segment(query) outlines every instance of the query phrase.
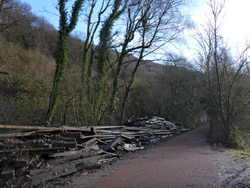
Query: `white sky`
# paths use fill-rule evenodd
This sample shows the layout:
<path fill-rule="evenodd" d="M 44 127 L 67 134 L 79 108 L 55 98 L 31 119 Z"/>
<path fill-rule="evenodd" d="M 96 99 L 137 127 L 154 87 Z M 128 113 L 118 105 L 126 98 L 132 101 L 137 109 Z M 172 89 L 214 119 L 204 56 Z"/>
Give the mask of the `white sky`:
<path fill-rule="evenodd" d="M 248 40 L 250 40 L 250 10 L 249 12 L 250 4 L 250 0 L 225 0 L 225 15 L 223 19 L 223 27 L 220 34 L 224 37 L 225 41 L 228 42 L 228 46 L 234 48 L 241 47 L 245 46 Z M 199 24 L 205 24 L 206 22 L 206 17 L 210 12 L 211 11 L 206 3 L 210 0 L 199 0 L 203 2 L 201 2 L 201 6 L 195 10 L 191 17 L 192 17 L 198 28 Z M 220 1 L 222 0 L 218 0 L 216 1 Z"/>
<path fill-rule="evenodd" d="M 250 0 L 226 0 L 226 10 L 225 21 L 224 34 L 227 38 L 230 45 L 235 45 L 238 43 L 245 43 L 246 39 L 250 39 L 250 21 L 249 23 L 250 15 L 250 10 L 249 12 L 250 4 Z"/>

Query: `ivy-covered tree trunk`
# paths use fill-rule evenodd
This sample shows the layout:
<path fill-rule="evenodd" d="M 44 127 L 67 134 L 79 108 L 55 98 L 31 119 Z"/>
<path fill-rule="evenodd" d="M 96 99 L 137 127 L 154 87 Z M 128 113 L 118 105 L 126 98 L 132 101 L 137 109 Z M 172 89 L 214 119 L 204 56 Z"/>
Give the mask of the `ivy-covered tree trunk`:
<path fill-rule="evenodd" d="M 57 108 L 61 101 L 60 102 L 60 98 L 62 91 L 62 83 L 63 77 L 66 67 L 68 63 L 68 51 L 69 51 L 67 46 L 69 35 L 76 25 L 78 20 L 80 10 L 84 1 L 85 0 L 76 0 L 73 7 L 72 8 L 72 13 L 69 22 L 68 19 L 67 9 L 66 6 L 67 0 L 59 0 L 59 9 L 60 17 L 59 30 L 59 34 L 56 51 L 55 54 L 56 68 L 54 78 L 53 85 L 50 97 L 49 106 L 46 119 L 49 124 L 52 123 L 53 116 L 55 115 Z"/>
<path fill-rule="evenodd" d="M 88 61 L 89 51 L 93 41 L 91 39 L 91 26 L 92 22 L 91 20 L 95 6 L 96 6 L 96 1 L 93 1 L 90 12 L 89 11 L 87 26 L 87 34 L 86 39 L 84 43 L 83 59 L 82 66 L 81 80 L 82 86 L 82 90 L 87 84 L 88 75 L 87 77 L 88 72 L 88 68 L 92 68 L 90 67 L 89 66 L 89 59 Z M 83 94 L 82 92 L 81 96 L 81 98 Z M 98 22 L 100 22 L 99 19 Z"/>
<path fill-rule="evenodd" d="M 115 22 L 121 15 L 124 11 L 126 7 L 128 0 L 125 0 L 125 4 L 120 11 L 120 8 L 124 0 L 115 0 L 112 12 L 106 20 L 103 25 L 100 32 L 100 41 L 99 48 L 100 46 L 99 53 L 99 58 L 97 67 L 98 71 L 99 77 L 101 80 L 105 75 L 105 69 L 107 68 L 107 64 L 109 61 L 109 51 L 111 47 L 112 31 L 113 26 Z"/>
<path fill-rule="evenodd" d="M 92 19 L 94 15 L 94 11 L 98 0 L 92 0 L 90 5 L 91 7 L 87 15 L 86 16 L 87 21 L 86 34 L 86 38 L 84 42 L 83 59 L 82 65 L 81 80 L 81 91 L 82 89 L 81 97 L 83 100 L 83 95 L 88 95 L 85 97 L 89 98 L 88 94 L 89 92 L 90 85 L 89 84 L 94 62 L 94 54 L 95 54 L 98 47 L 94 47 L 93 43 L 95 35 L 98 29 L 100 24 L 101 24 L 102 16 L 107 10 L 110 4 L 111 0 L 102 0 L 102 5 L 98 13 L 97 20 L 96 22 L 93 22 Z M 90 54 L 90 58 L 89 60 L 89 56 Z"/>
<path fill-rule="evenodd" d="M 110 58 L 109 53 L 110 53 L 112 37 L 112 32 L 113 26 L 115 22 L 121 15 L 124 12 L 127 5 L 128 0 L 115 0 L 113 6 L 112 12 L 111 13 L 106 20 L 105 20 L 100 32 L 99 56 L 98 60 L 97 69 L 97 74 L 98 72 L 97 79 L 97 93 L 98 91 L 97 97 L 98 95 L 97 103 L 99 115 L 98 116 L 98 124 L 100 123 L 104 115 L 104 113 L 110 105 L 108 100 L 107 99 L 108 96 L 106 92 L 107 92 L 108 76 L 109 73 L 113 67 L 114 66 L 109 64 Z"/>

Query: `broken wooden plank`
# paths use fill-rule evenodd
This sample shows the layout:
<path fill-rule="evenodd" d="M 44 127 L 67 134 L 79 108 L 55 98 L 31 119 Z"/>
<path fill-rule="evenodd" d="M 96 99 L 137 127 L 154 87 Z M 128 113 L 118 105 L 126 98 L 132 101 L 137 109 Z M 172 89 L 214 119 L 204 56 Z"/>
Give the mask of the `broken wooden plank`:
<path fill-rule="evenodd" d="M 72 142 L 76 142 L 77 139 L 73 138 L 57 137 L 50 137 L 49 139 L 51 142 L 56 141 L 61 141 Z"/>
<path fill-rule="evenodd" d="M 122 129 L 126 126 L 95 126 L 94 128 L 95 130 L 99 130 L 104 129 L 102 130 L 111 129 Z"/>
<path fill-rule="evenodd" d="M 98 164 L 103 164 L 108 163 L 112 161 L 117 159 L 117 157 L 112 157 L 114 158 L 102 159 L 98 160 Z"/>
<path fill-rule="evenodd" d="M 145 148 L 141 146 L 139 147 L 138 147 L 134 144 L 127 144 L 125 143 L 123 147 L 124 150 L 128 151 L 132 151 L 141 150 L 145 149 Z"/>
<path fill-rule="evenodd" d="M 12 168 L 7 168 L 6 170 L 5 168 L 1 174 L 1 179 L 9 179 L 14 177 L 14 169 Z"/>
<path fill-rule="evenodd" d="M 0 134 L 0 138 L 11 138 L 20 137 L 24 137 L 34 135 L 36 134 L 36 131 L 31 131 L 33 132 L 24 132 L 12 133 Z"/>
<path fill-rule="evenodd" d="M 81 166 L 82 171 L 83 169 L 86 170 L 100 169 L 101 168 L 101 164 L 97 164 L 99 163 L 95 164 Z"/>
<path fill-rule="evenodd" d="M 117 157 L 118 155 L 117 154 L 105 151 L 103 151 L 103 153 L 109 155 Z"/>
<path fill-rule="evenodd" d="M 104 147 L 103 151 L 107 151 L 108 150 L 112 147 L 116 145 L 121 139 L 121 137 L 120 136 L 116 136 L 113 140 Z"/>
<path fill-rule="evenodd" d="M 102 144 L 106 145 L 108 143 L 100 139 L 98 139 L 96 140 Z"/>
<path fill-rule="evenodd" d="M 73 159 L 69 157 L 66 157 L 59 159 L 56 158 L 48 161 L 48 163 L 50 166 L 54 166 L 62 164 L 66 164 L 66 163 L 68 164 L 74 162 L 80 161 L 84 162 L 88 162 L 93 159 L 98 158 L 98 159 L 104 157 L 102 156 L 106 156 L 106 154 L 101 154 L 103 155 L 99 154 L 101 155 L 94 155 L 90 156 L 75 160 L 71 160 Z"/>
<path fill-rule="evenodd" d="M 7 154 L 11 153 L 11 154 L 15 153 L 30 154 L 48 154 L 60 152 L 64 151 L 66 149 L 63 147 L 57 147 L 55 148 L 36 148 L 28 149 L 8 150 L 4 150 L 0 151 L 0 154 Z"/>
<path fill-rule="evenodd" d="M 81 138 L 82 134 L 81 132 L 66 132 L 58 134 L 62 137 L 71 138 Z"/>
<path fill-rule="evenodd" d="M 70 151 L 61 153 L 57 153 L 50 156 L 50 158 L 63 157 L 71 156 L 76 155 L 78 155 L 84 152 L 84 149 L 76 151 Z"/>
<path fill-rule="evenodd" d="M 53 146 L 57 147 L 61 146 L 59 147 L 72 148 L 76 148 L 76 144 L 77 146 L 76 142 L 68 142 L 62 141 L 58 140 L 60 141 L 56 141 L 50 142 L 54 145 Z"/>
<path fill-rule="evenodd" d="M 100 134 L 96 134 L 96 135 L 82 136 L 81 139 L 87 139 L 94 138 L 98 138 L 102 140 L 108 139 L 112 139 L 115 138 L 115 135 L 110 134 L 108 135 Z"/>
<path fill-rule="evenodd" d="M 92 163 L 96 160 L 96 164 L 100 158 L 104 158 L 106 156 L 99 155 L 101 156 L 93 156 L 86 158 L 76 160 L 65 164 L 66 163 L 56 166 L 51 166 L 51 168 L 47 169 L 39 169 L 31 170 L 30 173 L 33 187 L 34 186 L 36 186 L 43 182 L 50 181 L 48 180 L 53 180 L 60 177 L 72 174 L 78 171 L 79 170 L 76 166 L 82 163 L 84 163 L 88 162 Z"/>
<path fill-rule="evenodd" d="M 19 158 L 15 160 L 13 166 L 13 167 L 17 168 L 21 168 L 27 166 L 28 162 L 26 159 Z"/>
<path fill-rule="evenodd" d="M 60 127 L 50 127 L 34 126 L 23 126 L 7 125 L 0 125 L 0 129 L 11 129 L 28 130 L 45 130 L 58 131 L 56 130 L 61 131 L 75 131 L 86 132 L 90 132 L 90 129 L 77 128 L 73 127 L 64 126 Z"/>
<path fill-rule="evenodd" d="M 74 160 L 83 158 L 95 155 L 98 155 L 102 153 L 103 151 L 101 148 L 100 150 L 92 152 L 88 152 L 75 156 L 72 157 L 71 160 Z"/>
<path fill-rule="evenodd" d="M 79 159 L 93 156 L 101 154 L 103 151 L 104 150 L 99 150 L 97 151 L 92 152 L 88 151 L 84 152 L 73 155 L 71 156 L 70 154 L 67 158 L 65 155 L 65 158 L 57 160 L 55 160 L 52 162 L 50 162 L 51 165 L 62 164 L 62 163 L 66 163 L 70 161 L 78 160 Z"/>
<path fill-rule="evenodd" d="M 87 146 L 95 142 L 96 140 L 97 142 L 97 138 L 95 138 L 97 137 L 93 138 L 83 143 L 82 145 Z"/>
<path fill-rule="evenodd" d="M 130 141 L 135 138 L 133 136 L 121 135 L 121 137 L 127 140 L 131 140 Z"/>
<path fill-rule="evenodd" d="M 94 145 L 80 150 L 74 151 L 68 151 L 60 153 L 56 153 L 52 155 L 50 155 L 51 158 L 62 157 L 75 156 L 80 155 L 84 153 L 89 152 L 89 151 L 94 149 L 95 150 L 99 150 L 99 147 L 96 145 Z"/>
<path fill-rule="evenodd" d="M 66 164 L 66 165 L 57 166 L 51 171 L 44 172 L 38 175 L 34 175 L 32 174 L 33 172 L 31 171 L 32 178 L 30 179 L 32 180 L 31 184 L 34 186 L 36 186 L 43 182 L 45 182 L 49 180 L 51 180 L 64 176 L 72 174 L 78 171 L 78 170 L 75 165 L 70 165 Z"/>

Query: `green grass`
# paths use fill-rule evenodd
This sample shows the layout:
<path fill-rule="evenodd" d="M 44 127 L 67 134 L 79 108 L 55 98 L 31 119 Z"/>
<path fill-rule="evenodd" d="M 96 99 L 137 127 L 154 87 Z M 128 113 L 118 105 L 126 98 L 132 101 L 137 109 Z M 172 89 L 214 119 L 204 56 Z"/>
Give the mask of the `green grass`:
<path fill-rule="evenodd" d="M 236 161 L 240 159 L 250 159 L 250 150 L 244 150 L 246 151 L 241 150 L 229 149 L 225 151 L 226 153 L 233 156 L 234 157 L 234 161 Z"/>

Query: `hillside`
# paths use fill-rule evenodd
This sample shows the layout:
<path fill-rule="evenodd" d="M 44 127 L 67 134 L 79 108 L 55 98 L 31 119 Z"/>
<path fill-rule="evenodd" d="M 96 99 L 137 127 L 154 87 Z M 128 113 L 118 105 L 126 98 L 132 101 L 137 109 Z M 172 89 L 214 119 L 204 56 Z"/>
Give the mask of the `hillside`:
<path fill-rule="evenodd" d="M 0 38 L 2 44 L 0 47 L 0 83 L 1 89 L 0 93 L 1 97 L 0 102 L 0 124 L 25 124 L 29 125 L 44 124 L 48 106 L 49 97 L 52 85 L 55 68 L 54 54 L 57 38 L 57 30 L 43 18 L 38 17 L 32 13 L 29 5 L 14 0 L 15 11 L 14 9 L 6 14 L 16 20 L 18 24 L 9 23 L 11 27 L 2 30 Z M 140 67 L 136 76 L 129 99 L 126 111 L 126 119 L 133 117 L 140 117 L 153 115 L 162 116 L 174 121 L 186 124 L 194 124 L 198 119 L 199 114 L 195 115 L 200 108 L 197 102 L 196 87 L 195 85 L 197 73 L 184 67 L 168 66 L 145 61 Z M 79 113 L 83 113 L 87 114 L 87 111 L 80 111 L 77 97 L 72 98 L 80 89 L 81 82 L 80 79 L 82 63 L 84 43 L 80 39 L 70 36 L 68 45 L 70 50 L 69 57 L 69 63 L 66 70 L 64 78 L 64 86 L 61 106 L 56 118 L 56 122 L 66 124 L 77 125 L 81 122 Z M 118 101 L 121 101 L 123 90 L 133 70 L 135 63 L 132 62 L 125 66 L 119 82 L 119 97 Z M 118 110 L 107 114 L 102 123 L 117 124 Z M 116 57 L 115 51 L 111 51 L 111 61 L 115 61 Z M 132 56 L 127 56 L 124 62 L 137 59 Z M 121 104 L 117 103 L 117 109 L 119 109 Z M 23 18 L 19 21 L 18 16 Z"/>

